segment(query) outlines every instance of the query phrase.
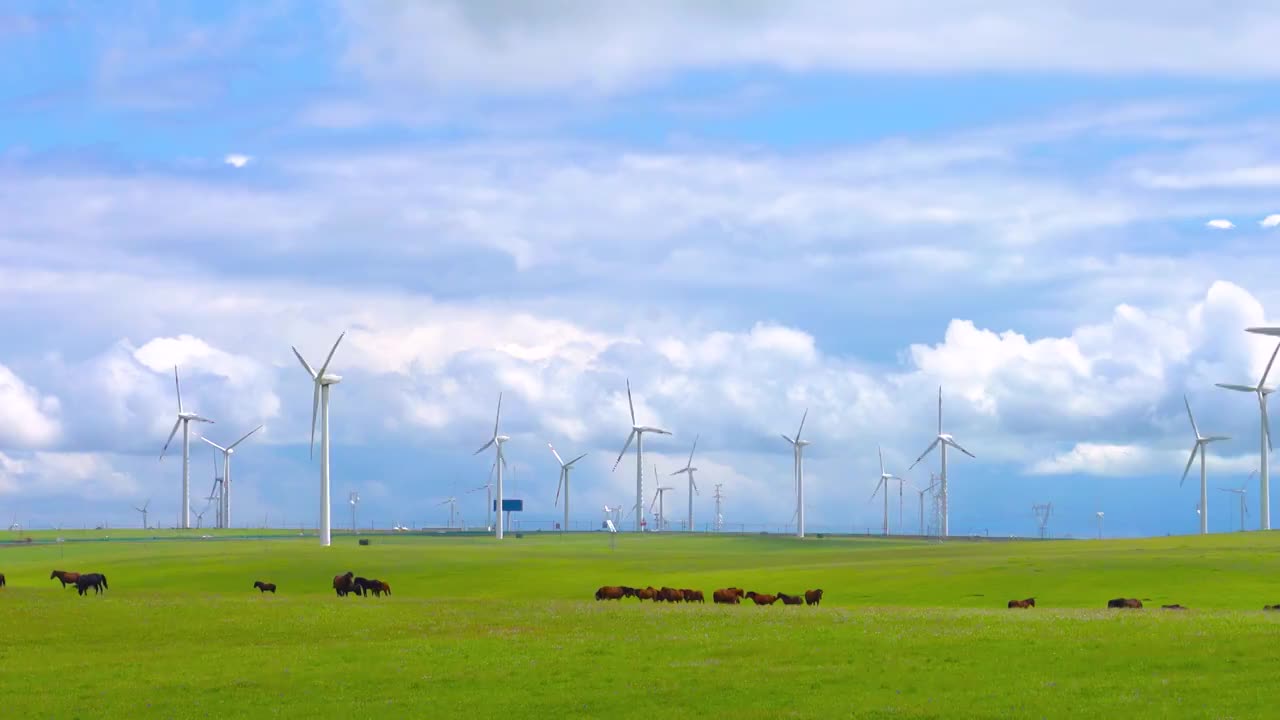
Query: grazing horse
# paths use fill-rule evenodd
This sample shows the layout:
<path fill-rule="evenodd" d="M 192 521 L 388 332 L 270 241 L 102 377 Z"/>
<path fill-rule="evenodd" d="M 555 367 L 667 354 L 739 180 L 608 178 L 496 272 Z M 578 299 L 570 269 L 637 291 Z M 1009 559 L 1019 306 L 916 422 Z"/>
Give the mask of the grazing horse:
<path fill-rule="evenodd" d="M 1275 605 L 1264 605 L 1264 611 L 1280 611 L 1280 603 Z"/>
<path fill-rule="evenodd" d="M 802 605 L 805 599 L 801 596 L 794 596 L 779 592 L 776 597 L 781 600 L 786 605 Z"/>
<path fill-rule="evenodd" d="M 640 601 L 649 600 L 655 600 L 658 595 L 658 591 L 651 586 L 648 586 L 644 588 L 636 590 L 635 595 Z"/>
<path fill-rule="evenodd" d="M 260 593 L 271 592 L 274 594 L 276 591 L 276 585 L 273 583 L 267 583 L 260 581 L 255 581 L 253 587 L 260 590 Z"/>
<path fill-rule="evenodd" d="M 724 588 L 713 591 L 713 602 L 719 604 L 740 604 L 741 600 L 746 594 L 739 588 Z"/>
<path fill-rule="evenodd" d="M 804 594 L 806 605 L 819 605 L 823 595 L 823 589 L 816 589 L 814 590 L 807 590 Z"/>
<path fill-rule="evenodd" d="M 374 580 L 357 576 L 352 579 L 352 592 L 358 595 L 367 597 L 372 591 Z"/>
<path fill-rule="evenodd" d="M 762 594 L 751 591 L 746 594 L 757 606 L 772 605 L 779 599 L 775 595 Z"/>
<path fill-rule="evenodd" d="M 50 576 L 50 579 L 56 579 L 60 580 L 64 589 L 65 589 L 67 585 L 75 585 L 76 582 L 80 575 L 80 573 L 57 570 L 53 570 Z"/>
<path fill-rule="evenodd" d="M 390 594 L 390 586 L 385 582 L 376 579 L 367 581 L 365 588 L 366 593 L 372 592 L 376 597 L 380 597 L 383 593 Z"/>
<path fill-rule="evenodd" d="M 0 573 L 0 587 L 4 587 L 6 584 L 6 579 L 3 573 Z"/>
<path fill-rule="evenodd" d="M 676 603 L 684 601 L 683 592 L 680 590 L 664 586 L 659 590 L 657 598 L 659 600 L 671 603 Z"/>
<path fill-rule="evenodd" d="M 346 596 L 352 589 L 352 585 L 354 573 L 349 571 L 349 572 L 334 577 L 333 582 L 333 587 L 339 597 Z"/>
<path fill-rule="evenodd" d="M 705 603 L 704 595 L 702 591 L 689 589 L 682 589 L 685 602 L 690 602 Z"/>
<path fill-rule="evenodd" d="M 108 589 L 106 576 L 99 573 L 80 574 L 76 581 L 77 590 L 80 596 L 84 596 L 89 588 L 93 588 L 96 594 L 101 594 L 104 589 Z"/>
<path fill-rule="evenodd" d="M 620 600 L 628 596 L 627 591 L 629 589 L 622 586 L 603 586 L 595 592 L 595 598 L 597 601 L 602 600 Z"/>
<path fill-rule="evenodd" d="M 1036 606 L 1034 598 L 1028 598 L 1024 600 L 1010 600 L 1008 603 L 1008 608 L 1032 608 Z"/>
<path fill-rule="evenodd" d="M 1135 608 L 1139 609 L 1143 607 L 1142 603 L 1139 599 L 1133 598 L 1118 598 L 1108 601 L 1107 608 Z"/>
<path fill-rule="evenodd" d="M 1162 609 L 1173 610 L 1186 610 L 1189 609 L 1179 604 L 1168 604 L 1160 606 Z"/>

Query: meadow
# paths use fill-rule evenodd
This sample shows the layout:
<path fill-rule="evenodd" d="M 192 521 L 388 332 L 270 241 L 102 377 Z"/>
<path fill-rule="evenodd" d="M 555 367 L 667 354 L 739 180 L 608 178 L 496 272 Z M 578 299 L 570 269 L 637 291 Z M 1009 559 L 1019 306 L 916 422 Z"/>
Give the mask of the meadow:
<path fill-rule="evenodd" d="M 1268 680 L 1280 630 L 1280 615 L 1260 611 L 1264 604 L 1280 603 L 1280 535 L 1255 533 L 1131 540 L 1031 542 L 920 541 L 762 536 L 619 536 L 614 550 L 605 534 L 528 534 L 499 543 L 483 537 L 373 536 L 369 547 L 339 535 L 330 549 L 284 533 L 277 539 L 143 540 L 0 546 L 0 569 L 9 579 L 0 593 L 0 707 L 7 718 L 155 717 L 160 718 L 315 717 L 453 714 L 466 717 L 646 717 L 655 716 L 938 718 L 1179 717 L 1264 717 L 1272 714 Z M 592 592 L 602 584 L 691 586 L 708 592 L 705 606 L 595 601 Z M 711 589 L 732 585 L 765 592 L 825 589 L 821 607 L 724 607 L 709 603 Z M 390 598 L 335 597 L 331 577 L 347 570 L 390 582 Z M 48 578 L 53 568 L 106 573 L 111 587 L 103 596 L 82 598 Z M 1148 610 L 1107 611 L 1108 598 L 1142 597 Z M 1008 599 L 1036 596 L 1035 610 L 1005 610 Z M 250 587 L 255 579 L 276 582 L 280 594 L 262 596 Z M 1177 602 L 1192 608 L 1189 612 L 1160 611 L 1159 604 Z"/>

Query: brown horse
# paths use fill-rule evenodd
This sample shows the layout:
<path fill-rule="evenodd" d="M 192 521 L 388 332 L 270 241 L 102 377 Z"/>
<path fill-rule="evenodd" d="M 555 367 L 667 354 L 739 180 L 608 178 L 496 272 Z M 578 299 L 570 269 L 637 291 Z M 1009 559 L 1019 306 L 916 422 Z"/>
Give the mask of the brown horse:
<path fill-rule="evenodd" d="M 595 598 L 597 601 L 602 600 L 620 600 L 627 596 L 626 588 L 622 586 L 601 586 L 595 593 Z"/>
<path fill-rule="evenodd" d="M 1162 609 L 1171 610 L 1186 610 L 1189 609 L 1179 604 L 1168 604 L 1160 606 Z"/>
<path fill-rule="evenodd" d="M 372 592 L 376 597 L 380 597 L 384 593 L 388 595 L 391 593 L 390 586 L 386 582 L 374 579 L 375 580 L 369 580 L 366 584 L 366 592 Z"/>
<path fill-rule="evenodd" d="M 746 594 L 756 605 L 760 606 L 769 605 L 773 605 L 778 599 L 776 596 L 767 594 L 762 594 L 751 591 Z"/>
<path fill-rule="evenodd" d="M 1108 601 L 1107 608 L 1130 608 L 1141 609 L 1143 606 L 1141 600 L 1134 598 L 1118 598 Z"/>
<path fill-rule="evenodd" d="M 682 602 L 684 600 L 683 593 L 681 590 L 664 586 L 658 592 L 657 600 L 672 603 Z"/>
<path fill-rule="evenodd" d="M 717 604 L 739 604 L 741 598 L 735 589 L 718 589 L 713 592 L 713 602 Z"/>
<path fill-rule="evenodd" d="M 277 588 L 275 584 L 259 581 L 255 581 L 253 587 L 260 590 L 260 593 L 270 592 L 275 593 Z"/>
<path fill-rule="evenodd" d="M 64 589 L 69 585 L 75 585 L 80 575 L 80 573 L 57 570 L 53 570 L 50 576 L 50 579 L 56 579 L 60 580 Z"/>
<path fill-rule="evenodd" d="M 76 581 L 77 592 L 82 596 L 85 595 L 88 589 L 92 588 L 96 594 L 101 594 L 104 589 L 109 589 L 105 575 L 97 573 L 89 573 L 85 574 L 80 574 Z"/>
<path fill-rule="evenodd" d="M 1008 608 L 1034 608 L 1036 605 L 1034 598 L 1028 598 L 1023 600 L 1010 600 L 1008 603 Z"/>
<path fill-rule="evenodd" d="M 354 573 L 349 571 L 349 572 L 334 577 L 333 582 L 333 587 L 339 597 L 346 596 L 352 589 Z"/>
<path fill-rule="evenodd" d="M 683 593 L 685 602 L 690 602 L 705 603 L 703 592 L 699 590 L 683 589 Z"/>
<path fill-rule="evenodd" d="M 804 593 L 806 605 L 819 605 L 823 595 L 823 589 L 815 589 L 813 590 L 808 590 Z"/>
<path fill-rule="evenodd" d="M 647 600 L 655 600 L 659 592 L 651 586 L 636 590 L 635 594 L 638 599 L 642 601 Z"/>
<path fill-rule="evenodd" d="M 786 605 L 802 605 L 805 599 L 801 596 L 794 596 L 779 592 L 776 596 Z"/>

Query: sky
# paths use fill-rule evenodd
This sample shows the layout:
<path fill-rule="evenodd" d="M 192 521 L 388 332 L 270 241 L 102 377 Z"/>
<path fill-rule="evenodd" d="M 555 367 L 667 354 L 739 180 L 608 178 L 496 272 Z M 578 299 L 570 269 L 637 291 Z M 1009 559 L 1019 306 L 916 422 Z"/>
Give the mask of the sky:
<path fill-rule="evenodd" d="M 333 505 L 336 525 L 349 524 L 348 492 L 360 492 L 359 524 L 444 526 L 451 495 L 467 525 L 481 524 L 492 455 L 472 455 L 488 438 L 501 391 L 511 494 L 524 500 L 526 529 L 560 518 L 552 443 L 565 456 L 588 453 L 571 476 L 572 521 L 598 526 L 604 504 L 633 504 L 634 457 L 613 468 L 630 426 L 625 383 L 630 379 L 639 422 L 671 429 L 671 437 L 646 438 L 645 460 L 668 486 L 668 518 L 684 520 L 687 486 L 674 473 L 697 442 L 696 527 L 713 522 L 713 485 L 722 484 L 726 525 L 781 531 L 795 515 L 790 435 L 806 411 L 805 496 L 810 531 L 878 531 L 878 446 L 889 470 L 924 488 L 937 455 L 907 470 L 935 435 L 939 386 L 946 430 L 977 457 L 949 456 L 951 533 L 1036 534 L 1033 504 L 1052 503 L 1051 534 L 1091 537 L 1103 510 L 1107 536 L 1165 535 L 1197 530 L 1198 470 L 1179 483 L 1194 438 L 1183 396 L 1204 433 L 1231 435 L 1208 454 L 1210 530 L 1237 530 L 1239 505 L 1220 488 L 1247 488 L 1251 527 L 1258 523 L 1258 404 L 1213 383 L 1257 383 L 1275 344 L 1243 328 L 1279 323 L 1280 143 L 1277 139 L 1280 12 L 1268 2 L 1109 3 L 1081 1 L 842 4 L 743 0 L 508 3 L 479 0 L 212 3 L 124 0 L 107 11 L 77 2 L 15 2 L 0 8 L 0 525 L 139 525 L 137 506 L 150 498 L 151 520 L 172 525 L 180 509 L 180 451 L 158 458 L 177 411 L 172 368 L 180 366 L 184 403 L 217 423 L 198 429 L 220 444 L 265 424 L 235 455 L 233 524 L 314 525 L 319 514 L 318 465 L 309 455 L 311 384 L 289 346 L 317 365 L 344 331 L 332 368 Z M 213 451 L 198 440 L 190 453 L 196 511 L 213 482 Z M 918 494 L 906 487 L 902 530 L 918 531 Z M 646 505 L 656 487 L 646 467 Z"/>

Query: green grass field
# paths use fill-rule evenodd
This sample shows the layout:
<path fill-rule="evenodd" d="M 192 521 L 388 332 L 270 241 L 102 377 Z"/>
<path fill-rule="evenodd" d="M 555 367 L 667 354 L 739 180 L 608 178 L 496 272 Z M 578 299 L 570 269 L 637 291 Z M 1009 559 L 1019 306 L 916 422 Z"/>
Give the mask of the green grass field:
<path fill-rule="evenodd" d="M 1280 535 L 1250 533 L 1131 541 L 926 543 L 840 538 L 620 536 L 613 551 L 606 535 L 527 535 L 522 539 L 375 536 L 367 548 L 344 536 L 324 550 L 312 539 L 98 542 L 0 547 L 0 569 L 9 579 L 0 596 L 0 714 L 15 718 L 356 717 L 647 717 L 651 716 L 1011 718 L 1070 717 L 1271 717 L 1270 663 L 1280 638 L 1280 615 L 1261 612 L 1262 604 L 1280 603 Z M 591 593 L 602 583 L 712 589 L 732 585 L 765 592 L 825 589 L 822 607 L 701 606 L 595 602 Z M 349 570 L 390 582 L 392 598 L 337 598 L 329 587 L 333 575 Z M 82 597 L 47 578 L 53 568 L 106 573 L 112 587 L 102 597 Z M 1192 611 L 1105 611 L 1107 598 L 1142 597 L 1150 608 L 1176 601 Z M 1040 607 L 1025 612 L 1004 609 L 1007 599 L 1035 596 Z M 250 587 L 257 578 L 279 584 L 278 596 L 261 596 Z"/>

